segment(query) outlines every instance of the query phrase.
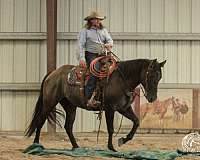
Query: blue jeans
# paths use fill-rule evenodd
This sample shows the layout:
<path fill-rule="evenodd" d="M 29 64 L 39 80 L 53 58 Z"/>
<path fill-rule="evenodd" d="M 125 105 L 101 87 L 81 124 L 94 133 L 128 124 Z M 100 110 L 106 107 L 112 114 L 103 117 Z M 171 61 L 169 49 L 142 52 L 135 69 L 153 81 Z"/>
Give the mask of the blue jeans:
<path fill-rule="evenodd" d="M 92 95 L 95 89 L 97 80 L 97 77 L 90 73 L 90 75 L 87 83 L 85 87 L 85 95 L 88 99 L 91 98 Z M 90 63 L 96 58 L 98 57 L 98 54 L 97 54 L 86 52 L 85 55 L 86 61 L 88 68 L 90 67 Z M 96 69 L 100 69 L 100 65 L 98 62 L 95 67 Z"/>

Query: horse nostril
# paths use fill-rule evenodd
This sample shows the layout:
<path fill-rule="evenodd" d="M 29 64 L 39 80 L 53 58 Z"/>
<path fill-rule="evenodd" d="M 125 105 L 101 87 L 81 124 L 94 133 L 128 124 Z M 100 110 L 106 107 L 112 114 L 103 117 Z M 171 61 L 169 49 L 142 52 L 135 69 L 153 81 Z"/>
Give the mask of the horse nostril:
<path fill-rule="evenodd" d="M 149 102 L 152 102 L 153 100 L 153 98 L 151 96 L 149 99 Z"/>

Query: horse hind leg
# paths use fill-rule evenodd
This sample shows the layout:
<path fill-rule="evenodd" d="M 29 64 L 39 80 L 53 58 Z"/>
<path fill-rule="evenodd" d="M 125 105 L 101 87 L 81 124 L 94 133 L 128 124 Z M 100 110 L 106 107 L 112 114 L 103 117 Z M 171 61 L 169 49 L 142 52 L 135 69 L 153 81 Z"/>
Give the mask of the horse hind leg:
<path fill-rule="evenodd" d="M 78 108 L 74 106 L 65 98 L 63 99 L 59 102 L 62 106 L 64 109 L 66 113 L 65 127 L 64 125 L 64 127 L 68 136 L 73 147 L 73 149 L 75 148 L 79 148 L 79 147 L 76 141 L 72 131 L 73 129 L 73 125 L 75 120 L 76 112 L 76 108 Z"/>
<path fill-rule="evenodd" d="M 43 126 L 46 120 L 46 117 L 44 113 L 39 119 L 39 121 L 38 125 L 36 129 L 36 134 L 34 139 L 34 143 L 39 143 L 39 140 L 41 129 Z"/>

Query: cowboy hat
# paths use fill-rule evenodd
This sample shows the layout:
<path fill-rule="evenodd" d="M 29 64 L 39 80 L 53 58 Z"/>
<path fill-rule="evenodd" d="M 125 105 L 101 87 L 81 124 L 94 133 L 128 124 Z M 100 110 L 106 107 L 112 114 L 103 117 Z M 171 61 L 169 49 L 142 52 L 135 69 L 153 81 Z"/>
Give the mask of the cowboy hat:
<path fill-rule="evenodd" d="M 103 16 L 102 16 L 96 11 L 92 11 L 89 16 L 85 17 L 84 20 L 88 21 L 88 20 L 96 18 L 97 19 L 103 20 L 107 17 Z"/>

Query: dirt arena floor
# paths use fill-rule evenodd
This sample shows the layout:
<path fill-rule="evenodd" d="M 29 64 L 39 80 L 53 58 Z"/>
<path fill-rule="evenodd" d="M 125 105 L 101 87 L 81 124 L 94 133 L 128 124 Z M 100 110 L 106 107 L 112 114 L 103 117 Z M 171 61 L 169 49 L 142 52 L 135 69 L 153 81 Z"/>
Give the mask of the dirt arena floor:
<path fill-rule="evenodd" d="M 27 147 L 32 144 L 33 138 L 28 139 L 21 136 L 17 136 L 2 134 L 4 135 L 0 135 L 0 160 L 71 160 L 76 159 L 80 160 L 101 159 L 116 159 L 114 158 L 95 158 L 97 157 L 91 158 L 88 157 L 84 158 L 77 158 L 65 156 L 52 155 L 50 156 L 39 156 L 23 154 L 22 151 Z M 181 142 L 184 135 L 160 134 L 136 134 L 133 140 L 129 142 L 121 147 L 117 147 L 117 141 L 120 136 L 114 138 L 114 142 L 115 148 L 119 151 L 128 151 L 136 149 L 146 148 L 151 149 L 162 149 L 171 150 L 182 149 Z M 107 139 L 107 135 L 101 132 L 98 146 L 96 139 L 96 134 L 86 134 L 76 135 L 78 144 L 82 147 L 95 148 L 97 147 L 102 149 L 106 149 Z M 41 138 L 41 142 L 44 147 L 49 148 L 72 148 L 68 138 L 61 134 L 60 134 L 55 137 L 45 136 L 44 134 Z M 200 157 L 190 157 L 185 157 L 177 158 L 177 160 L 195 160 L 200 159 Z"/>

